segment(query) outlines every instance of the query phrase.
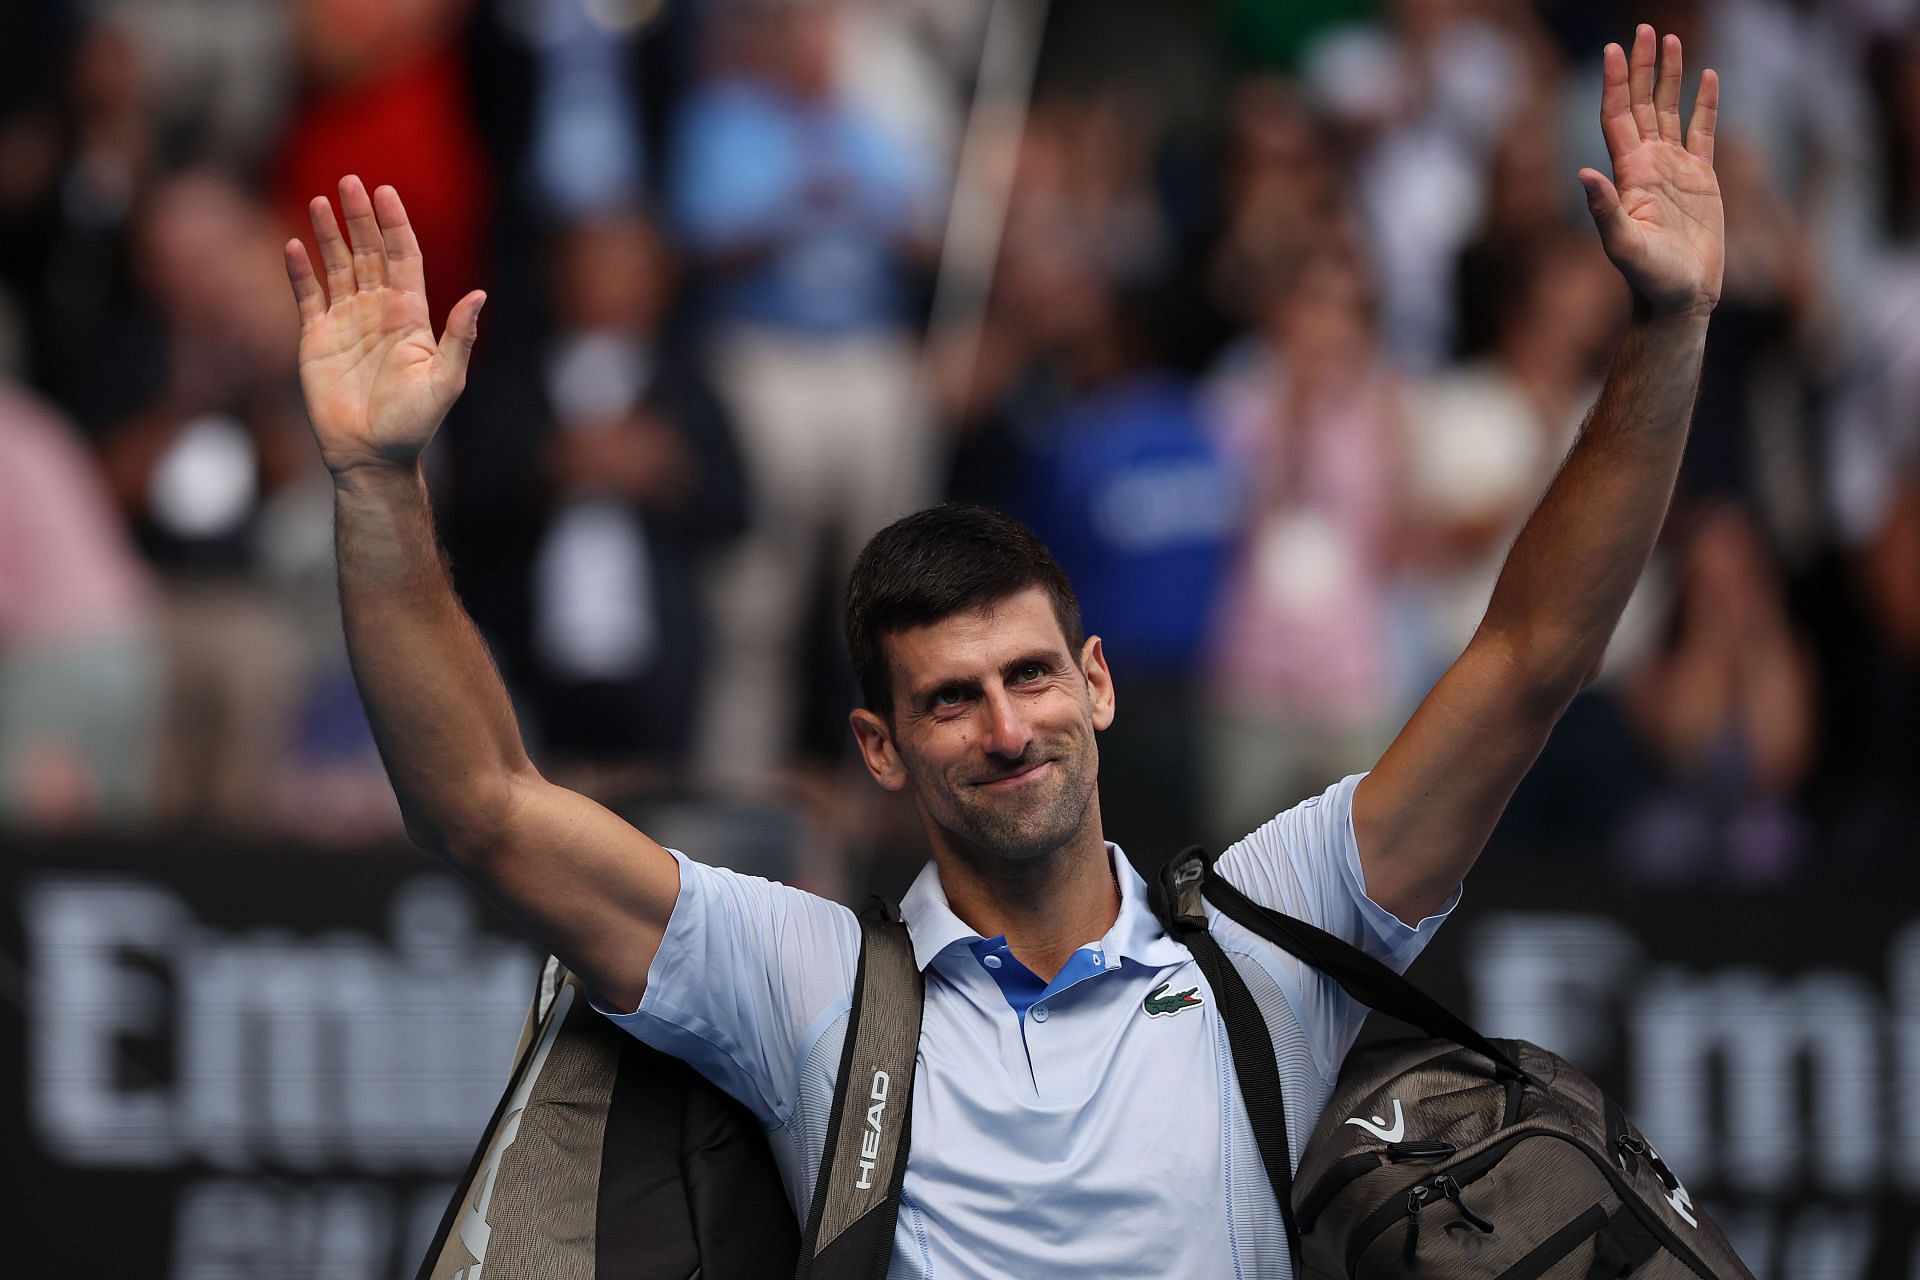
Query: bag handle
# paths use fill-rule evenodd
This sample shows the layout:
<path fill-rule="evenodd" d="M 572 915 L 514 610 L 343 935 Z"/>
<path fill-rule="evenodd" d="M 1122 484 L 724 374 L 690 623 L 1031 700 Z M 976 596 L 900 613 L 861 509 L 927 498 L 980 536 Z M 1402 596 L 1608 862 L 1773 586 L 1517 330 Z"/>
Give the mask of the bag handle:
<path fill-rule="evenodd" d="M 1205 930 L 1203 897 L 1225 916 L 1334 979 L 1355 1000 L 1443 1040 L 1447 1040 L 1484 1056 L 1494 1065 L 1497 1079 L 1520 1079 L 1538 1085 L 1506 1051 L 1398 973 L 1351 944 L 1308 923 L 1257 904 L 1213 870 L 1214 855 L 1194 845 L 1166 865 L 1161 876 L 1171 925 L 1177 925 L 1183 941 L 1194 929 Z"/>
<path fill-rule="evenodd" d="M 908 933 L 894 904 L 875 898 L 859 915 L 863 938 L 851 1009 L 822 1156 L 800 1253 L 798 1280 L 883 1280 L 891 1257 L 910 1138 L 914 1076 L 924 1000 L 924 977 L 915 961 Z"/>

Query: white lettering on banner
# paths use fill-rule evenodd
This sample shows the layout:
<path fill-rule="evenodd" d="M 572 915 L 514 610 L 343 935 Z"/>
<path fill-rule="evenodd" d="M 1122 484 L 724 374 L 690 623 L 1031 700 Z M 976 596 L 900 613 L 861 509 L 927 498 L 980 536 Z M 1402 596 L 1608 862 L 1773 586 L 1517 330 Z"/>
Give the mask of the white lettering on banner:
<path fill-rule="evenodd" d="M 858 1189 L 868 1190 L 872 1188 L 871 1178 L 877 1161 L 882 1130 L 882 1123 L 890 1082 L 889 1074 L 883 1070 L 876 1070 L 870 1091 L 873 1104 L 867 1110 L 867 1128 L 862 1135 L 858 1178 L 855 1184 Z"/>
<path fill-rule="evenodd" d="M 177 1206 L 169 1272 L 175 1278 L 283 1274 L 362 1276 L 390 1275 L 397 1225 L 394 1196 L 377 1183 L 337 1182 L 298 1185 L 261 1185 L 250 1179 L 219 1178 L 193 1183 L 182 1190 Z"/>
<path fill-rule="evenodd" d="M 236 1172 L 266 1164 L 297 1169 L 347 1168 L 373 1172 L 443 1171 L 461 1165 L 501 1089 L 533 979 L 533 957 L 517 942 L 479 932 L 471 903 L 457 886 L 427 875 L 402 885 L 390 902 L 390 942 L 347 930 L 310 938 L 266 929 L 231 934 L 199 924 L 185 898 L 145 878 L 41 876 L 20 897 L 31 978 L 26 1028 L 30 1117 L 51 1157 L 82 1167 L 158 1168 L 197 1159 Z M 138 1043 L 173 1069 L 142 1073 Z"/>
<path fill-rule="evenodd" d="M 1858 1193 L 1872 1189 L 1883 1166 L 1881 1031 L 1883 1011 L 1874 993 L 1857 974 L 1817 969 L 1785 981 L 1748 966 L 1730 966 L 1702 976 L 1660 965 L 1643 978 L 1630 1009 L 1633 1055 L 1630 1088 L 1633 1110 L 1643 1131 L 1655 1136 L 1675 1170 L 1714 1170 L 1726 1186 L 1744 1192 L 1783 1192 L 1809 1180 L 1829 1192 Z M 1716 1128 L 1713 1099 L 1715 1080 L 1722 1082 L 1725 1115 Z M 1802 1121 L 1800 1102 L 1803 1065 L 1810 1087 L 1810 1115 Z M 1808 1125 L 1819 1140 L 1806 1142 Z"/>
<path fill-rule="evenodd" d="M 1886 954 L 1885 996 L 1867 972 L 1831 964 L 1782 967 L 1748 962 L 1655 963 L 1627 924 L 1609 915 L 1512 911 L 1490 915 L 1466 932 L 1462 957 L 1474 1021 L 1492 1035 L 1530 1039 L 1623 1083 L 1621 1100 L 1673 1169 L 1707 1191 L 1705 1205 L 1761 1280 L 1862 1280 L 1892 1273 L 1875 1264 L 1898 1255 L 1920 1280 L 1920 1239 L 1901 1228 L 1920 1189 L 1920 920 L 1895 930 Z M 1667 1196 L 1676 1211 L 1696 1219 L 1695 1198 L 1679 1189 Z"/>
<path fill-rule="evenodd" d="M 1632 934 L 1617 921 L 1592 915 L 1548 913 L 1502 913 L 1489 918 L 1474 930 L 1463 964 L 1474 997 L 1479 1029 L 1488 1036 L 1529 1040 L 1549 1048 L 1576 1063 L 1603 1061 L 1614 1049 L 1610 1023 L 1601 1013 L 1618 1001 L 1633 974 L 1646 957 Z"/>
<path fill-rule="evenodd" d="M 335 1276 L 372 1277 L 414 1274 L 438 1226 L 453 1188 L 450 1184 L 434 1184 L 403 1192 L 375 1179 L 291 1180 L 245 1176 L 194 1179 L 180 1186 L 166 1274 L 177 1280 L 210 1280 L 260 1276 Z M 144 1257 L 132 1269 L 147 1275 Z"/>

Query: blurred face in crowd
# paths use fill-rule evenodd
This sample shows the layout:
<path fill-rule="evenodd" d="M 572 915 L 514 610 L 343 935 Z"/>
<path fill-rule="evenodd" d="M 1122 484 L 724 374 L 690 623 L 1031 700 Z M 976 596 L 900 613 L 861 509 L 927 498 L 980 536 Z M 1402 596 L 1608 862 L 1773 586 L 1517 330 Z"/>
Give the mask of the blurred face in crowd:
<path fill-rule="evenodd" d="M 757 0 L 741 12 L 729 34 L 740 55 L 763 77 L 804 101 L 831 99 L 837 86 L 838 37 L 840 17 L 836 0 Z"/>
<path fill-rule="evenodd" d="M 1565 170 L 1553 132 L 1539 128 L 1533 120 L 1523 120 L 1504 134 L 1496 148 L 1489 177 L 1487 227 L 1492 235 L 1550 225 L 1558 221 L 1563 207 L 1562 188 Z"/>
<path fill-rule="evenodd" d="M 894 705 L 886 719 L 866 709 L 855 713 L 855 730 L 870 769 L 885 788 L 910 793 L 935 845 L 977 861 L 1028 862 L 1054 852 L 1098 823 L 1096 734 L 1114 721 L 1113 687 L 1097 636 L 1088 639 L 1079 654 L 1071 652 L 1046 590 L 1034 586 L 981 610 L 965 612 L 887 637 Z"/>
<path fill-rule="evenodd" d="M 292 365 L 298 333 L 274 273 L 280 269 L 280 233 L 258 202 L 228 176 L 210 170 L 187 173 L 164 182 L 146 201 L 136 224 L 137 263 L 147 292 L 178 336 L 224 342 L 255 352 L 263 361 Z"/>
<path fill-rule="evenodd" d="M 1234 96 L 1232 165 L 1229 176 L 1235 208 L 1270 216 L 1275 206 L 1316 210 L 1330 202 L 1333 172 L 1307 99 L 1297 88 L 1273 79 L 1248 81 Z"/>
<path fill-rule="evenodd" d="M 1541 247 L 1528 272 L 1528 284 L 1512 313 L 1503 318 L 1502 334 L 1507 344 L 1523 343 L 1539 347 L 1583 366 L 1600 363 L 1626 313 L 1630 299 L 1595 240 L 1571 230 Z"/>
<path fill-rule="evenodd" d="M 560 234 L 552 253 L 550 285 L 554 317 L 561 328 L 574 331 L 610 331 L 651 334 L 657 330 L 671 301 L 673 269 L 667 247 L 652 222 L 642 214 L 628 213 L 587 220 L 573 225 Z"/>
<path fill-rule="evenodd" d="M 1353 257 L 1335 248 L 1312 252 L 1278 289 L 1270 311 L 1270 334 L 1296 376 L 1306 378 L 1359 371 L 1370 362 L 1373 343 L 1370 291 Z"/>

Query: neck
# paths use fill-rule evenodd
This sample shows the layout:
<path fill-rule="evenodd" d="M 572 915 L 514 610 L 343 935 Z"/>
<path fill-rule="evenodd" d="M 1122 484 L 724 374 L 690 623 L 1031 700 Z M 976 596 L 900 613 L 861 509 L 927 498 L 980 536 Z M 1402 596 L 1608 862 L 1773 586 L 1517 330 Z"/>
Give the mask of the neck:
<path fill-rule="evenodd" d="M 1121 898 L 1117 880 L 1096 818 L 1066 844 L 1048 854 L 1022 862 L 1009 862 L 991 853 L 955 850 L 947 840 L 932 841 L 942 887 L 955 915 L 984 937 L 1005 936 L 1013 956 L 1044 980 L 1051 981 L 1077 949 L 1106 935 L 1118 916 Z"/>

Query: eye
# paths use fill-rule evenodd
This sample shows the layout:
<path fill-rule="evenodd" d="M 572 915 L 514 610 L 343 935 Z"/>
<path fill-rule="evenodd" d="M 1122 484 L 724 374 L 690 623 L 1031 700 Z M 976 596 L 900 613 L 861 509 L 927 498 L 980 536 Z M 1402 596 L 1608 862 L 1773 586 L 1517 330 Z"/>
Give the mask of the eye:
<path fill-rule="evenodd" d="M 965 699 L 965 691 L 957 687 L 949 686 L 937 690 L 930 698 L 930 704 L 935 707 L 949 707 L 957 705 Z"/>
<path fill-rule="evenodd" d="M 1015 681 L 1023 682 L 1040 679 L 1045 676 L 1047 669 L 1044 664 L 1036 662 L 1024 665 L 1015 671 Z"/>

